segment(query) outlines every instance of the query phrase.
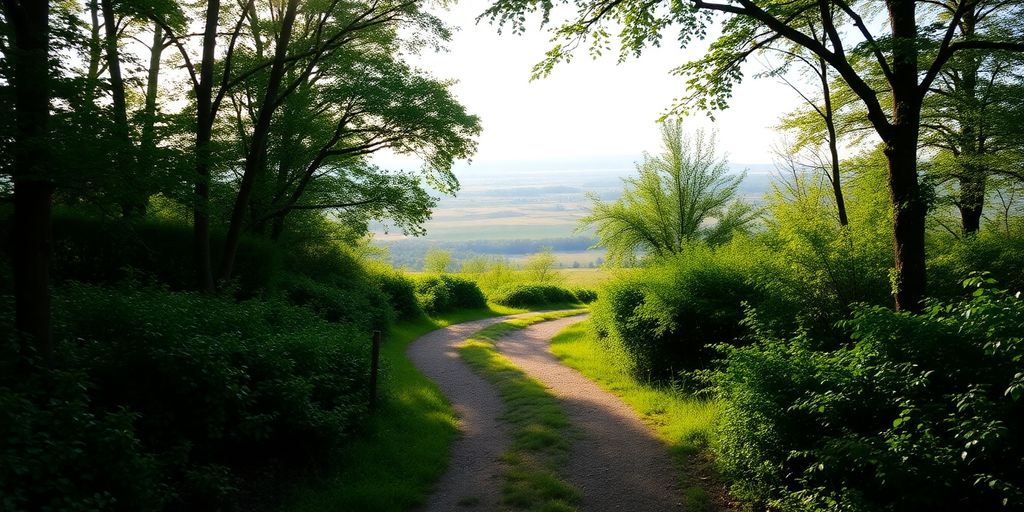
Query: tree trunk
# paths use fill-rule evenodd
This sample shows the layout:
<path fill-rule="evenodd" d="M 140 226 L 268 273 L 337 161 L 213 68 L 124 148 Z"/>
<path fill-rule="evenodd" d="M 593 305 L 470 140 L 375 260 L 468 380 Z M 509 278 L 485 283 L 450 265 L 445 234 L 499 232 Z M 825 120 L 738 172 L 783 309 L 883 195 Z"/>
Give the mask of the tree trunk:
<path fill-rule="evenodd" d="M 232 277 L 234 264 L 246 213 L 259 171 L 263 168 L 266 154 L 270 127 L 274 112 L 279 104 L 279 95 L 284 73 L 284 67 L 299 0 L 288 0 L 285 14 L 282 19 L 281 32 L 277 39 L 274 57 L 264 98 L 255 123 L 245 164 L 244 172 L 234 206 L 224 248 L 219 274 L 219 281 L 224 282 Z"/>
<path fill-rule="evenodd" d="M 819 58 L 819 76 L 821 80 L 824 103 L 824 120 L 827 130 L 828 141 L 831 163 L 831 174 L 830 181 L 832 186 L 838 214 L 840 226 L 848 226 L 848 218 L 841 184 L 841 176 L 838 149 L 838 137 L 835 125 L 834 115 L 828 79 L 828 66 L 823 58 Z"/>
<path fill-rule="evenodd" d="M 976 234 L 979 230 L 983 211 L 986 188 L 986 177 L 983 170 L 977 168 L 977 166 L 968 164 L 963 169 L 964 175 L 959 179 L 960 194 L 958 205 L 961 216 L 963 235 L 970 236 Z"/>
<path fill-rule="evenodd" d="M 88 110 L 84 113 L 86 119 L 91 121 L 89 117 L 95 106 L 95 92 L 98 85 L 98 81 L 100 61 L 102 57 L 102 47 L 100 39 L 99 5 L 97 0 L 91 0 L 88 5 L 90 16 L 89 58 L 86 79 L 85 106 Z"/>
<path fill-rule="evenodd" d="M 969 236 L 978 232 L 984 206 L 987 176 L 986 171 L 978 162 L 984 151 L 983 108 L 978 97 L 978 76 L 981 63 L 977 56 L 965 56 L 961 60 L 963 66 L 955 80 L 956 94 L 959 99 L 957 107 L 958 120 L 960 125 L 960 172 L 959 181 L 960 195 L 957 202 L 961 215 L 962 231 L 964 235 Z M 968 8 L 964 14 L 960 27 L 965 38 L 974 38 L 977 20 L 975 8 Z"/>
<path fill-rule="evenodd" d="M 193 214 L 194 223 L 193 230 L 194 242 L 193 247 L 198 289 L 206 293 L 213 293 L 214 287 L 210 249 L 209 205 L 210 163 L 210 147 L 214 117 L 212 109 L 212 101 L 213 75 L 220 0 L 209 0 L 207 9 L 203 43 L 202 59 L 196 92 L 197 106 L 197 121 L 195 151 L 195 167 L 196 175 L 194 187 L 195 199 Z"/>
<path fill-rule="evenodd" d="M 14 208 L 11 247 L 14 278 L 16 335 L 23 355 L 38 354 L 48 361 L 53 351 L 50 317 L 49 270 L 52 242 L 51 225 L 52 183 L 50 174 L 48 128 L 50 93 L 48 60 L 49 29 L 48 24 L 49 2 L 45 0 L 26 2 L 3 0 L 4 16 L 11 30 L 13 40 L 7 56 L 13 62 L 11 80 L 14 89 L 16 125 L 13 148 Z"/>
<path fill-rule="evenodd" d="M 122 185 L 125 189 L 120 201 L 122 213 L 125 217 L 136 217 L 144 214 L 146 209 L 146 194 L 136 174 L 140 170 L 133 164 L 131 135 L 127 116 L 126 91 L 120 63 L 116 17 L 113 9 L 112 0 L 101 0 L 100 4 L 104 21 L 105 35 L 104 41 L 108 72 L 111 82 L 111 91 L 114 120 L 115 165 L 121 167 L 121 174 L 126 178 Z"/>
<path fill-rule="evenodd" d="M 147 160 L 152 160 L 152 153 L 155 148 L 155 132 L 156 104 L 158 93 L 159 77 L 162 53 L 164 48 L 164 36 L 162 26 L 155 23 L 148 72 L 141 142 L 142 147 L 148 156 Z"/>
<path fill-rule="evenodd" d="M 894 212 L 894 226 L 895 306 L 897 310 L 920 312 L 926 289 L 925 226 L 926 207 L 921 192 L 917 172 L 917 151 L 920 126 L 921 94 L 918 90 L 918 51 L 916 47 L 917 29 L 914 0 L 887 0 L 893 39 L 892 75 L 893 118 L 892 125 L 883 137 L 888 165 L 888 180 Z"/>

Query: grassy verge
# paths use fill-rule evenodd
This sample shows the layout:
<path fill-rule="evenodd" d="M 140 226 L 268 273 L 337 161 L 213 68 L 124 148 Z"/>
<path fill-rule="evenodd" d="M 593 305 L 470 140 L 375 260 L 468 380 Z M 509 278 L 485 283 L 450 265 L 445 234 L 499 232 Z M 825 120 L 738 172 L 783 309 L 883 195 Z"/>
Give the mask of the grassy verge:
<path fill-rule="evenodd" d="M 574 504 L 579 501 L 579 492 L 559 475 L 559 466 L 565 463 L 571 443 L 571 425 L 560 403 L 542 384 L 526 375 L 496 350 L 493 341 L 510 332 L 543 321 L 571 315 L 576 312 L 555 312 L 508 321 L 485 328 L 471 337 L 459 350 L 461 357 L 486 379 L 496 387 L 506 406 L 504 418 L 512 427 L 512 448 L 502 456 L 504 467 L 503 499 L 506 505 L 521 510 L 557 512 L 575 510 Z"/>
<path fill-rule="evenodd" d="M 720 406 L 716 402 L 694 398 L 678 390 L 655 386 L 638 381 L 621 368 L 616 362 L 622 355 L 603 345 L 595 336 L 589 320 L 568 327 L 553 338 L 551 352 L 564 363 L 577 370 L 606 389 L 620 397 L 654 428 L 658 435 L 670 448 L 681 470 L 687 510 L 704 510 L 714 508 L 713 502 L 720 501 L 724 496 L 713 496 L 721 491 L 707 483 L 711 469 L 707 459 L 703 455 Z"/>
<path fill-rule="evenodd" d="M 405 355 L 405 349 L 413 340 L 433 330 L 454 324 L 483 318 L 523 312 L 519 310 L 494 306 L 488 309 L 462 311 L 437 318 L 423 318 L 401 323 L 393 327 L 381 349 L 382 365 L 387 369 L 382 391 L 384 396 L 376 412 L 369 420 L 364 434 L 345 449 L 343 458 L 314 484 L 299 490 L 283 509 L 295 512 L 308 512 L 349 510 L 404 511 L 422 502 L 432 485 L 447 467 L 449 448 L 457 432 L 457 421 L 451 406 L 434 383 L 421 374 Z"/>

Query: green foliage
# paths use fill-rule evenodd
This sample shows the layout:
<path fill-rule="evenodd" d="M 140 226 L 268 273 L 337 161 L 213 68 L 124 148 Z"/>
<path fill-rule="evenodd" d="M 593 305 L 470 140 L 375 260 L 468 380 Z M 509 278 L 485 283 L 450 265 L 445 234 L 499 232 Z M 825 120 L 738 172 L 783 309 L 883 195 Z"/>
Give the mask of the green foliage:
<path fill-rule="evenodd" d="M 1017 296 L 995 289 L 993 280 L 974 277 L 966 282 L 973 296 L 961 302 L 931 304 L 922 315 L 899 313 L 880 307 L 858 307 L 845 327 L 853 333 L 854 344 L 831 351 L 815 350 L 821 343 L 804 334 L 785 340 L 764 336 L 754 345 L 741 348 L 724 347 L 727 365 L 712 378 L 723 401 L 717 449 L 724 472 L 736 481 L 735 490 L 743 497 L 786 510 L 1014 510 L 1024 506 L 1024 437 L 1021 432 L 1024 347 L 1024 302 Z"/>
<path fill-rule="evenodd" d="M 452 270 L 452 263 L 451 254 L 447 251 L 440 249 L 430 249 L 424 256 L 424 260 L 423 267 L 425 272 L 437 274 L 443 274 Z"/>
<path fill-rule="evenodd" d="M 176 221 L 152 220 L 130 221 L 112 221 L 81 215 L 68 214 L 55 216 L 53 224 L 53 270 L 55 280 L 59 282 L 70 280 L 94 283 L 112 283 L 130 276 L 147 276 L 175 289 L 192 289 L 196 281 L 192 254 L 193 234 L 190 226 Z M 253 237 L 243 237 L 236 262 L 235 285 L 242 295 L 252 295 L 265 291 L 271 284 L 274 274 L 282 267 L 282 258 L 278 251 L 269 241 Z M 223 240 L 221 232 L 212 237 L 213 247 L 219 248 Z"/>
<path fill-rule="evenodd" d="M 562 280 L 562 276 L 556 271 L 557 260 L 548 247 L 542 251 L 528 257 L 523 265 L 523 272 L 527 280 L 531 282 L 540 283 L 557 284 Z"/>
<path fill-rule="evenodd" d="M 717 153 L 715 136 L 707 137 L 699 130 L 692 139 L 683 133 L 681 122 L 675 121 L 662 124 L 663 154 L 656 156 L 645 155 L 643 163 L 637 166 L 638 177 L 624 179 L 623 198 L 608 204 L 593 196 L 592 212 L 580 220 L 582 226 L 594 226 L 599 239 L 598 246 L 607 247 L 610 262 L 631 263 L 639 253 L 654 257 L 663 257 L 682 252 L 687 245 L 699 240 L 715 246 L 728 241 L 736 231 L 742 230 L 757 216 L 753 207 L 737 198 L 737 190 L 745 175 L 727 175 L 728 165 Z"/>
<path fill-rule="evenodd" d="M 7 405 L 2 429 L 8 429 L 0 467 L 12 468 L 2 484 L 14 510 L 32 510 L 48 502 L 59 508 L 158 510 L 173 502 L 191 509 L 221 509 L 232 506 L 252 469 L 267 473 L 331 457 L 359 424 L 365 412 L 369 334 L 355 324 L 328 324 L 308 310 L 276 301 L 244 301 L 131 286 L 109 289 L 86 285 L 67 285 L 56 296 L 56 338 L 61 340 L 56 372 L 40 373 L 30 382 L 16 381 L 14 372 L 4 372 L 0 396 Z M 3 363 L 10 370 L 16 359 L 4 356 Z M 5 342 L 5 356 L 15 349 Z"/>
<path fill-rule="evenodd" d="M 391 298 L 370 280 L 351 281 L 343 285 L 331 285 L 322 283 L 301 275 L 293 274 L 285 274 L 279 280 L 279 285 L 289 303 L 307 307 L 329 322 L 353 325 L 365 330 L 386 330 L 388 325 L 394 320 L 394 312 L 389 306 Z"/>
<path fill-rule="evenodd" d="M 375 284 L 387 298 L 388 303 L 397 318 L 407 320 L 421 316 L 423 311 L 416 297 L 416 285 L 413 279 L 401 272 L 383 265 L 372 266 L 370 276 Z"/>
<path fill-rule="evenodd" d="M 1013 233 L 994 233 L 987 230 L 983 230 L 976 235 L 942 244 L 935 244 L 929 263 L 929 296 L 949 300 L 964 296 L 964 287 L 956 285 L 972 272 L 985 271 L 996 277 L 1007 288 L 1014 291 L 1024 290 L 1024 237 Z"/>
<path fill-rule="evenodd" d="M 589 304 L 597 300 L 598 296 L 597 291 L 587 288 L 573 288 L 569 291 L 571 291 L 577 301 L 583 304 Z"/>
<path fill-rule="evenodd" d="M 416 297 L 423 310 L 431 314 L 453 311 L 457 309 L 476 309 L 486 307 L 486 298 L 474 281 L 451 275 L 443 274 L 432 276 L 427 276 L 419 278 L 416 283 Z"/>
<path fill-rule="evenodd" d="M 845 162 L 844 166 L 848 171 L 845 193 L 849 223 L 846 227 L 839 224 L 830 184 L 819 174 L 795 174 L 775 184 L 773 192 L 767 197 L 765 231 L 756 238 L 758 247 L 747 249 L 760 260 L 752 279 L 774 303 L 760 306 L 763 319 L 780 332 L 790 332 L 798 326 L 821 332 L 832 332 L 834 323 L 847 317 L 853 304 L 864 303 L 881 305 L 891 303 L 889 275 L 892 264 L 892 215 L 884 179 L 885 163 L 878 151 Z"/>
<path fill-rule="evenodd" d="M 748 281 L 753 263 L 743 251 L 716 251 L 705 246 L 693 245 L 677 255 L 635 272 L 624 274 L 604 285 L 594 308 L 594 322 L 600 335 L 609 338 L 609 343 L 622 347 L 628 356 L 631 373 L 641 379 L 673 379 L 681 371 L 702 368 L 710 362 L 712 354 L 706 345 L 722 342 L 735 343 L 747 332 L 740 322 L 744 314 L 744 302 L 759 303 L 761 292 Z"/>
<path fill-rule="evenodd" d="M 525 308 L 564 304 L 569 304 L 577 302 L 577 298 L 572 291 L 555 285 L 535 284 L 515 284 L 503 288 L 490 295 L 490 300 L 499 305 L 518 308 Z"/>

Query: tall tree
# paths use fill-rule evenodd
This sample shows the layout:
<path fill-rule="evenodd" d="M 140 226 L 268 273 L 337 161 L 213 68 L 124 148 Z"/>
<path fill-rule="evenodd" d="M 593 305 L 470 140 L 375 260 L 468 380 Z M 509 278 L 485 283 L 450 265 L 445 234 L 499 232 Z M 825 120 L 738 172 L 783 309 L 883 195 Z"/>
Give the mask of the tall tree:
<path fill-rule="evenodd" d="M 888 167 L 887 180 L 895 213 L 893 227 L 896 309 L 920 310 L 926 290 L 925 243 L 926 196 L 918 178 L 917 154 L 923 101 L 935 80 L 953 58 L 969 50 L 1024 51 L 1019 24 L 1006 33 L 970 38 L 956 30 L 968 8 L 980 6 L 1018 20 L 1024 7 L 1016 0 L 885 0 L 883 9 L 888 19 L 882 31 L 866 21 L 876 4 L 829 0 L 766 1 L 750 0 L 646 2 L 619 0 L 565 0 L 576 5 L 578 14 L 554 30 L 558 43 L 535 69 L 536 76 L 545 75 L 587 40 L 598 51 L 610 38 L 609 23 L 620 23 L 621 58 L 640 53 L 647 45 L 661 43 L 663 28 L 680 27 L 678 40 L 684 45 L 705 35 L 714 14 L 725 16 L 722 33 L 703 58 L 679 67 L 678 72 L 689 77 L 691 93 L 682 106 L 712 110 L 724 108 L 735 84 L 743 78 L 742 65 L 749 56 L 782 39 L 801 46 L 825 61 L 865 105 L 870 123 L 884 144 Z M 541 11 L 546 22 L 555 3 L 545 0 L 497 0 L 483 15 L 500 24 L 511 24 L 514 30 L 523 31 L 528 14 Z M 891 95 L 891 105 L 881 104 L 878 91 L 854 65 L 854 60 L 869 59 L 878 71 Z M 810 18 L 827 35 L 828 47 L 807 32 Z"/>
<path fill-rule="evenodd" d="M 49 267 L 52 240 L 51 229 L 53 185 L 50 166 L 48 122 L 50 112 L 49 25 L 50 4 L 48 0 L 29 1 L 3 0 L 3 13 L 12 41 L 5 54 L 12 62 L 10 78 L 13 87 L 16 119 L 13 148 L 14 213 L 11 245 L 14 276 L 16 328 L 22 349 L 26 353 L 35 352 L 47 358 L 53 351 L 50 316 Z"/>
<path fill-rule="evenodd" d="M 592 212 L 579 220 L 582 225 L 595 227 L 599 246 L 607 247 L 609 259 L 621 263 L 631 262 L 639 251 L 647 256 L 662 257 L 681 252 L 690 244 L 700 241 L 715 245 L 726 242 L 735 231 L 743 229 L 757 214 L 752 207 L 737 197 L 737 190 L 745 175 L 728 175 L 728 164 L 717 152 L 714 137 L 707 137 L 699 130 L 693 138 L 685 136 L 680 120 L 664 122 L 661 129 L 664 152 L 656 156 L 645 155 L 643 162 L 637 165 L 637 177 L 624 179 L 624 190 L 621 198 L 611 203 L 604 202 L 592 195 Z"/>
<path fill-rule="evenodd" d="M 439 21 L 419 10 L 418 2 L 411 0 L 392 0 L 348 3 L 337 1 L 329 2 L 325 5 L 303 4 L 304 10 L 299 14 L 299 3 L 287 3 L 271 18 L 277 20 L 274 28 L 267 36 L 275 42 L 274 54 L 269 57 L 269 73 L 266 78 L 261 102 L 256 109 L 256 120 L 248 136 L 244 168 L 231 214 L 218 277 L 222 283 L 232 277 L 235 258 L 256 183 L 265 169 L 270 127 L 275 114 L 282 104 L 315 74 L 321 80 L 320 67 L 330 56 L 351 47 L 372 49 L 380 31 L 390 32 L 398 29 L 399 25 L 437 30 Z M 302 14 L 301 33 L 292 34 L 295 18 Z M 261 38 L 257 34 L 254 43 L 258 50 L 269 45 L 258 43 Z M 275 12 L 272 4 L 269 12 Z M 254 73 L 251 78 L 260 77 Z"/>

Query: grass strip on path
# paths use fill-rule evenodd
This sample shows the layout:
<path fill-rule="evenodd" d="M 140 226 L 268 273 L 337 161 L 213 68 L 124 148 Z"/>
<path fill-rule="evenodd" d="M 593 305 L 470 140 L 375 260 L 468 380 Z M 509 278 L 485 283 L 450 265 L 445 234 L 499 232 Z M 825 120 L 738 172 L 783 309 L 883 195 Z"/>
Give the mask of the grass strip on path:
<path fill-rule="evenodd" d="M 708 490 L 707 475 L 712 470 L 705 456 L 707 443 L 720 408 L 717 402 L 693 397 L 680 390 L 638 381 L 621 366 L 624 355 L 598 340 L 590 320 L 568 326 L 553 338 L 550 351 L 564 363 L 619 397 L 639 414 L 656 432 L 659 438 L 669 446 L 683 476 L 685 510 L 708 510 L 717 508 L 714 503 L 722 500 L 723 496 L 711 496 L 720 492 L 717 488 Z"/>
<path fill-rule="evenodd" d="M 381 399 L 377 410 L 367 422 L 364 433 L 344 448 L 344 457 L 315 482 L 298 490 L 282 510 L 297 512 L 359 510 L 382 512 L 400 512 L 422 503 L 434 484 L 447 468 L 451 445 L 457 434 L 457 419 L 451 405 L 434 383 L 417 370 L 405 354 L 407 346 L 422 335 L 450 325 L 485 318 L 523 312 L 522 310 L 493 306 L 487 309 L 461 311 L 436 318 L 423 317 L 393 326 L 381 348 L 381 363 L 386 370 Z"/>
<path fill-rule="evenodd" d="M 487 327 L 473 335 L 459 349 L 460 356 L 478 373 L 495 386 L 506 407 L 504 418 L 511 425 L 512 445 L 509 451 L 502 456 L 504 483 L 502 491 L 504 504 L 519 510 L 552 512 L 576 510 L 575 505 L 580 499 L 579 492 L 559 474 L 559 469 L 567 460 L 571 444 L 572 426 L 559 400 L 541 383 L 529 377 L 495 348 L 494 341 L 511 332 L 541 322 L 578 314 L 580 310 L 555 312 L 511 320 Z"/>

